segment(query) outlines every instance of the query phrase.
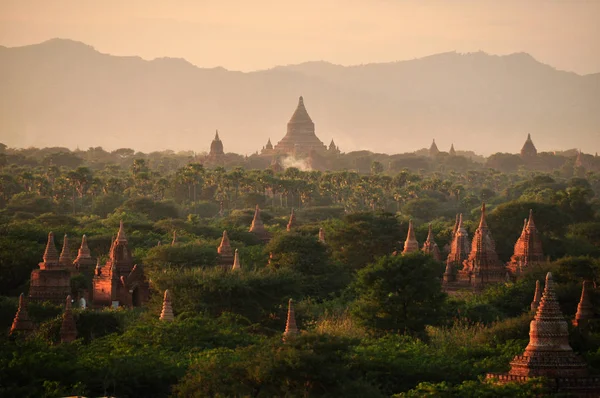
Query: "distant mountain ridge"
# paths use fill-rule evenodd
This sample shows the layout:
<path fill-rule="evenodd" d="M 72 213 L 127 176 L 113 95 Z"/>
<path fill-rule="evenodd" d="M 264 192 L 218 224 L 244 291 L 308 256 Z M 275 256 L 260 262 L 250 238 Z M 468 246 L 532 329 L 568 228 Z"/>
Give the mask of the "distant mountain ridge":
<path fill-rule="evenodd" d="M 434 137 L 441 150 L 447 150 L 452 142 L 456 149 L 472 150 L 478 153 L 518 152 L 529 132 L 539 150 L 558 150 L 577 147 L 589 152 L 600 151 L 600 73 L 583 76 L 555 69 L 522 52 L 499 57 L 481 52 L 464 54 L 449 52 L 412 60 L 351 66 L 342 66 L 324 62 L 309 62 L 246 73 L 217 68 L 200 68 L 181 58 L 159 58 L 149 61 L 136 56 L 122 57 L 99 53 L 91 46 L 70 40 L 53 39 L 40 44 L 11 48 L 0 46 L 0 141 L 12 146 L 58 146 L 79 147 L 102 146 L 108 149 L 130 147 L 145 151 L 172 149 L 208 150 L 215 129 L 219 129 L 226 151 L 248 153 L 260 150 L 270 136 L 274 144 L 284 136 L 287 122 L 295 108 L 298 96 L 303 95 L 309 113 L 315 123 L 317 136 L 326 144 L 333 138 L 343 151 L 366 149 L 379 152 L 398 153 L 428 147 Z"/>

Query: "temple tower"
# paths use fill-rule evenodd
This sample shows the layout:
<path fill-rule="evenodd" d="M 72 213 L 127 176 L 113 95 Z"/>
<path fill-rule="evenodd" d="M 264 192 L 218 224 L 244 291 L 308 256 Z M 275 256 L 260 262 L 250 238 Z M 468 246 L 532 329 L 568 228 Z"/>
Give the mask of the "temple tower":
<path fill-rule="evenodd" d="M 59 258 L 59 265 L 63 268 L 71 270 L 74 270 L 73 263 L 70 253 L 69 240 L 67 234 L 65 234 L 64 237 L 63 241 L 63 245 Z"/>
<path fill-rule="evenodd" d="M 448 283 L 455 282 L 457 273 L 464 279 L 469 280 L 468 274 L 459 269 L 465 260 L 467 260 L 470 253 L 470 243 L 468 233 L 463 225 L 463 221 L 462 214 L 457 215 L 457 221 L 454 228 L 453 237 L 450 247 L 450 252 L 448 255 L 446 262 L 446 269 L 444 275 L 444 283 Z"/>
<path fill-rule="evenodd" d="M 521 150 L 520 155 L 524 160 L 531 160 L 536 158 L 537 154 L 537 150 L 535 146 L 532 141 L 530 134 L 528 134 L 527 138 Z"/>
<path fill-rule="evenodd" d="M 268 232 L 265 228 L 260 215 L 260 209 L 258 205 L 256 205 L 255 211 L 252 223 L 250 227 L 249 232 L 253 233 L 261 240 L 266 243 L 270 240 L 270 236 Z"/>
<path fill-rule="evenodd" d="M 487 284 L 492 283 L 502 282 L 506 280 L 506 269 L 497 256 L 494 242 L 486 222 L 486 214 L 485 203 L 482 204 L 480 222 L 478 227 L 474 234 L 471 250 L 468 258 L 463 264 L 463 271 L 469 273 L 470 278 L 470 282 L 473 287 L 480 288 Z"/>
<path fill-rule="evenodd" d="M 539 280 L 536 280 L 536 286 L 535 290 L 534 297 L 530 306 L 532 312 L 538 311 L 537 310 L 537 309 L 541 300 L 542 293 Z"/>
<path fill-rule="evenodd" d="M 234 258 L 233 252 L 230 243 L 227 232 L 228 231 L 224 230 L 220 244 L 217 249 L 218 255 L 218 261 L 219 265 L 228 267 L 233 262 Z"/>
<path fill-rule="evenodd" d="M 582 287 L 582 292 L 573 324 L 574 326 L 581 327 L 585 326 L 590 320 L 594 319 L 594 309 L 593 304 L 591 298 L 589 294 L 589 282 L 584 280 Z"/>
<path fill-rule="evenodd" d="M 76 258 L 73 263 L 76 269 L 80 272 L 85 274 L 92 275 L 94 266 L 96 262 L 91 256 L 91 252 L 88 246 L 87 239 L 85 233 L 82 237 L 82 241 L 79 249 L 78 250 L 78 254 Z"/>
<path fill-rule="evenodd" d="M 163 304 L 161 313 L 159 319 L 163 321 L 171 322 L 174 321 L 174 316 L 172 308 L 171 297 L 170 292 L 167 288 L 164 293 Z"/>
<path fill-rule="evenodd" d="M 209 155 L 210 158 L 216 158 L 220 157 L 224 155 L 224 149 L 222 141 L 220 140 L 218 130 L 216 130 L 216 132 L 215 137 L 211 143 Z"/>
<path fill-rule="evenodd" d="M 404 244 L 403 254 L 406 254 L 418 251 L 419 249 L 419 245 L 417 240 L 416 239 L 414 231 L 413 224 L 412 220 L 409 220 L 409 225 L 408 229 L 407 238 Z"/>
<path fill-rule="evenodd" d="M 449 155 L 452 156 L 456 156 L 456 152 L 453 144 L 452 142 L 449 152 Z"/>
<path fill-rule="evenodd" d="M 287 317 L 285 330 L 283 334 L 283 340 L 284 342 L 288 339 L 298 334 L 298 329 L 296 323 L 295 314 L 293 304 L 293 300 L 289 298 Z"/>
<path fill-rule="evenodd" d="M 12 335 L 16 333 L 30 334 L 34 330 L 34 326 L 28 315 L 27 306 L 27 302 L 22 292 L 19 297 L 19 303 L 18 308 L 13 321 L 9 334 Z"/>
<path fill-rule="evenodd" d="M 238 249 L 235 250 L 235 251 L 233 264 L 231 269 L 232 271 L 239 270 L 241 269 L 241 265 L 239 255 Z"/>
<path fill-rule="evenodd" d="M 62 264 L 55 246 L 54 235 L 51 231 L 48 235 L 47 245 L 43 257 L 43 262 L 39 263 L 39 269 L 36 269 L 31 272 L 29 299 L 41 302 L 48 301 L 58 305 L 62 303 L 65 297 L 71 293 L 71 287 L 70 282 L 71 276 L 72 264 L 68 264 L 68 267 L 64 265 L 67 258 L 64 254 Z"/>
<path fill-rule="evenodd" d="M 515 245 L 514 249 L 514 253 L 507 265 L 509 271 L 515 278 L 521 275 L 523 271 L 534 265 L 544 263 L 544 257 L 541 240 L 540 236 L 534 222 L 532 210 L 530 209 L 529 218 L 525 220 L 523 229 L 520 236 Z"/>
<path fill-rule="evenodd" d="M 440 251 L 437 244 L 434 239 L 432 228 L 431 224 L 429 224 L 428 231 L 428 235 L 426 241 L 425 241 L 423 246 L 422 251 L 429 254 L 437 261 L 441 261 L 441 256 Z"/>
<path fill-rule="evenodd" d="M 69 343 L 75 340 L 77 336 L 77 332 L 75 320 L 72 311 L 72 299 L 70 295 L 66 299 L 66 303 L 62 318 L 62 322 L 60 330 L 60 338 L 62 343 Z"/>
<path fill-rule="evenodd" d="M 296 218 L 295 213 L 293 208 L 292 208 L 290 216 L 286 229 L 289 232 L 294 228 L 296 227 Z"/>
<path fill-rule="evenodd" d="M 432 143 L 428 151 L 430 157 L 434 157 L 438 155 L 440 152 L 435 142 L 435 139 L 433 139 Z"/>
<path fill-rule="evenodd" d="M 318 239 L 322 244 L 324 244 L 326 243 L 325 238 L 325 233 L 323 229 L 324 228 L 320 228 L 319 230 Z"/>
<path fill-rule="evenodd" d="M 338 146 L 336 146 L 336 145 L 333 139 L 332 139 L 328 148 L 328 153 L 336 155 L 341 153 L 341 152 Z"/>
<path fill-rule="evenodd" d="M 287 125 L 287 132 L 283 139 L 277 143 L 274 148 L 275 152 L 290 154 L 307 154 L 312 150 L 326 151 L 326 147 L 318 138 L 315 133 L 315 126 L 306 109 L 304 104 L 303 97 L 299 97 L 299 101 L 296 109 Z"/>

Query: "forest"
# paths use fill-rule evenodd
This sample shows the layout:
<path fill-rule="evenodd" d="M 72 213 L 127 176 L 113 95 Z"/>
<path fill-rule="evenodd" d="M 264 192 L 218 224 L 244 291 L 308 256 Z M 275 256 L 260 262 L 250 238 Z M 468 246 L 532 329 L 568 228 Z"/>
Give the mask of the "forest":
<path fill-rule="evenodd" d="M 547 397 L 555 394 L 542 378 L 522 383 L 498 384 L 485 379 L 485 374 L 508 372 L 512 358 L 522 353 L 529 341 L 530 307 L 537 282 L 552 272 L 561 309 L 569 324 L 569 343 L 587 362 L 592 374 L 600 374 L 600 328 L 593 320 L 585 331 L 571 325 L 585 280 L 593 284 L 590 294 L 596 309 L 600 299 L 595 287 L 600 280 L 600 158 L 586 154 L 578 163 L 575 152 L 542 153 L 531 163 L 511 154 L 496 154 L 486 158 L 463 153 L 430 157 L 424 152 L 389 156 L 362 151 L 330 158 L 331 171 L 269 168 L 270 157 L 229 155 L 222 165 L 212 165 L 194 153 L 165 151 L 145 154 L 126 147 L 110 152 L 98 147 L 73 151 L 63 148 L 10 148 L 0 144 L 0 373 L 0 397 L 59 397 L 72 395 L 130 397 L 271 397 L 275 396 L 374 397 Z M 70 343 L 61 343 L 59 334 L 64 306 L 32 301 L 27 306 L 36 331 L 29 336 L 9 335 L 21 292 L 28 295 L 31 273 L 41 263 L 49 231 L 54 233 L 58 249 L 67 234 L 74 259 L 84 233 L 93 256 L 104 264 L 122 220 L 135 264 L 142 265 L 150 284 L 150 302 L 140 308 L 73 308 L 78 338 Z M 531 268 L 520 279 L 496 284 L 480 292 L 444 293 L 441 282 L 445 264 L 420 251 L 400 256 L 411 219 L 420 245 L 425 241 L 430 225 L 440 250 L 450 243 L 457 214 L 463 214 L 465 227 L 471 237 L 478 226 L 482 202 L 488 207 L 487 220 L 500 260 L 508 262 L 531 209 L 540 232 L 546 262 Z M 242 265 L 236 272 L 218 266 L 218 247 L 225 229 Z M 265 243 L 249 230 L 257 204 L 271 239 Z M 293 299 L 299 335 L 283 340 L 289 299 Z M 175 322 L 159 321 L 164 290 L 170 293 Z M 70 279 L 73 298 L 90 287 L 90 280 L 76 274 Z M 297 220 L 289 232 L 287 227 L 292 209 Z"/>

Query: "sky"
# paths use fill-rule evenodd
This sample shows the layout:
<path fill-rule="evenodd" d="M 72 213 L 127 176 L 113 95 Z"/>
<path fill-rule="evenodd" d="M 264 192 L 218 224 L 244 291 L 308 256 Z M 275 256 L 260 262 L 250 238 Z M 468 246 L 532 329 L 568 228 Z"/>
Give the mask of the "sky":
<path fill-rule="evenodd" d="M 149 60 L 163 56 L 183 58 L 200 67 L 221 66 L 231 70 L 251 71 L 275 66 L 322 60 L 344 65 L 350 65 L 411 59 L 448 51 L 472 52 L 481 50 L 493 54 L 528 52 L 540 61 L 560 69 L 583 74 L 600 72 L 600 0 L 557 1 L 553 0 L 418 0 L 178 0 L 174 1 L 144 0 L 0 0 L 0 45 L 11 47 L 38 43 L 56 37 L 78 40 L 91 45 L 101 52 L 116 55 L 137 55 Z"/>

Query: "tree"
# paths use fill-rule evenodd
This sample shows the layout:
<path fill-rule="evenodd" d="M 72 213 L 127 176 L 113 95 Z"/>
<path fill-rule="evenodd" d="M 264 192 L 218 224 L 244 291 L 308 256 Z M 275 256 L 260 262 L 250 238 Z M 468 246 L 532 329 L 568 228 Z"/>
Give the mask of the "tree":
<path fill-rule="evenodd" d="M 389 256 L 381 258 L 376 262 L 359 271 L 353 287 L 358 297 L 352 308 L 352 313 L 358 322 L 376 331 L 391 331 L 415 333 L 423 332 L 425 325 L 435 322 L 440 315 L 439 311 L 446 295 L 441 290 L 441 276 L 443 272 L 443 266 L 421 251 L 407 255 Z"/>

